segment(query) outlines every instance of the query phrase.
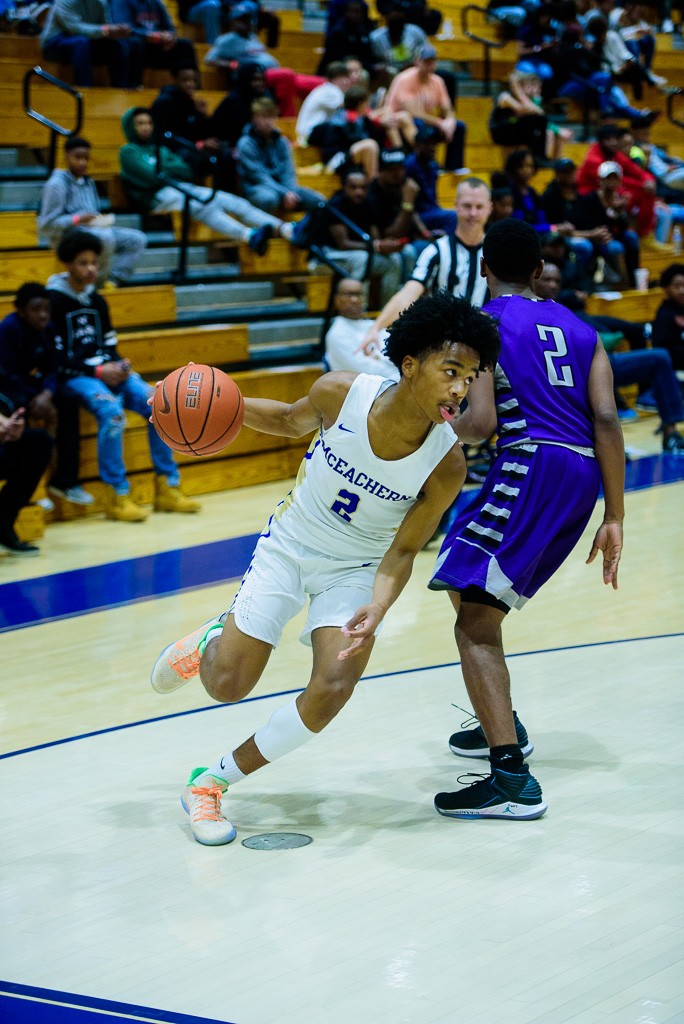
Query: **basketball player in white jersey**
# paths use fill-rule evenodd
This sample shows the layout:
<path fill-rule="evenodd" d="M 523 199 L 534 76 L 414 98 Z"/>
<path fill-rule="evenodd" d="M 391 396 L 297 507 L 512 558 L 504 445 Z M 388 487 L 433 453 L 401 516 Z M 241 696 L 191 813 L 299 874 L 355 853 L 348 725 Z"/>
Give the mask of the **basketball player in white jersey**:
<path fill-rule="evenodd" d="M 415 556 L 428 541 L 465 480 L 465 461 L 452 426 L 459 406 L 479 371 L 493 368 L 500 348 L 495 321 L 463 300 L 443 291 L 418 301 L 393 324 L 385 352 L 401 372 L 399 383 L 369 374 L 328 373 L 315 382 L 308 396 L 294 403 L 245 398 L 245 425 L 264 432 L 296 438 L 317 431 L 291 491 L 276 509 L 260 539 L 230 610 L 164 650 L 152 670 L 152 685 L 158 692 L 170 692 L 198 674 L 206 690 L 215 700 L 230 703 L 244 699 L 254 689 L 287 622 L 310 600 L 302 641 L 313 648 L 313 669 L 307 688 L 294 700 L 278 709 L 257 732 L 210 767 L 193 770 L 181 798 L 196 840 L 207 845 L 223 845 L 235 838 L 235 827 L 222 815 L 221 798 L 228 787 L 298 747 L 324 729 L 346 703 L 366 667 L 380 623 L 409 580 Z"/>

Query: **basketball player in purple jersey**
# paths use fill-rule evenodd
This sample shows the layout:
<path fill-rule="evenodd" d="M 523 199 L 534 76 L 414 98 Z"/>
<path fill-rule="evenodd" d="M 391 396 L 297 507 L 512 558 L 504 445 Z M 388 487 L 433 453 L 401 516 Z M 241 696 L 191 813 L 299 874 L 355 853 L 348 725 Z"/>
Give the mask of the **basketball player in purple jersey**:
<path fill-rule="evenodd" d="M 617 571 L 623 542 L 624 444 L 614 401 L 612 371 L 597 332 L 555 302 L 536 299 L 533 283 L 542 271 L 539 236 L 528 224 L 510 218 L 495 224 L 485 236 L 482 265 L 493 299 L 483 308 L 498 320 L 503 346 L 495 372 L 482 374 L 470 387 L 466 411 L 453 423 L 460 440 L 473 444 L 497 433 L 497 457 L 477 498 L 457 517 L 444 540 L 429 588 L 447 590 L 456 611 L 455 633 L 464 680 L 479 726 L 453 735 L 449 745 L 457 755 L 490 758 L 491 775 L 453 793 L 438 793 L 434 801 L 438 813 L 455 818 L 539 818 L 547 809 L 540 786 L 523 760 L 533 747 L 511 707 L 510 684 L 500 629 L 509 609 L 522 607 L 565 561 L 585 530 L 602 486 L 605 498 L 604 519 L 594 538 L 588 562 L 603 552 L 603 581 L 617 590 Z"/>

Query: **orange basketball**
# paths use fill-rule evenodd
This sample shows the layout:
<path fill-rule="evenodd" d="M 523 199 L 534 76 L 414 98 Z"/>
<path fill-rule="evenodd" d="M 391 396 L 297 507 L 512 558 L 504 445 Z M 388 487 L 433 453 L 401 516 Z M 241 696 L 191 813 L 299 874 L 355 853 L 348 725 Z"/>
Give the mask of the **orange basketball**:
<path fill-rule="evenodd" d="M 239 389 L 231 377 L 219 369 L 205 365 L 192 363 L 170 373 L 155 390 L 152 408 L 152 420 L 161 439 L 176 452 L 204 456 L 217 453 L 231 443 L 240 431 L 244 416 L 244 401 Z"/>

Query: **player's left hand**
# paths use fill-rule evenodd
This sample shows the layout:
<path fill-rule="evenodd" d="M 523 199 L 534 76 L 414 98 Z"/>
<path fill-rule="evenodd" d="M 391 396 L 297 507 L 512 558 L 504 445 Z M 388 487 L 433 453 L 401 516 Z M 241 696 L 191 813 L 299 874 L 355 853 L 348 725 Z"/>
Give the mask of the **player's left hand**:
<path fill-rule="evenodd" d="M 345 626 L 341 627 L 342 634 L 352 640 L 351 645 L 338 654 L 338 660 L 344 660 L 365 650 L 373 639 L 376 631 L 384 616 L 384 610 L 377 604 L 370 604 L 359 608 Z"/>
<path fill-rule="evenodd" d="M 603 522 L 599 528 L 595 536 L 591 550 L 586 564 L 592 563 L 600 550 L 603 554 L 603 582 L 607 585 L 611 584 L 614 590 L 618 590 L 618 565 L 621 555 L 623 543 L 623 528 L 621 522 Z"/>

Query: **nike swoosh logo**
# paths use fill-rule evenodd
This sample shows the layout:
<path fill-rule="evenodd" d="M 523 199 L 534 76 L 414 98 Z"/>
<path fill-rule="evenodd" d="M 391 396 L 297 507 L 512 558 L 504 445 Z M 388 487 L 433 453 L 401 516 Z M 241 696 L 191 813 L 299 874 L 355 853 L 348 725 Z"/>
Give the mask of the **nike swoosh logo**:
<path fill-rule="evenodd" d="M 355 431 L 350 428 L 347 427 L 340 423 L 337 428 L 345 432 L 355 433 Z"/>

